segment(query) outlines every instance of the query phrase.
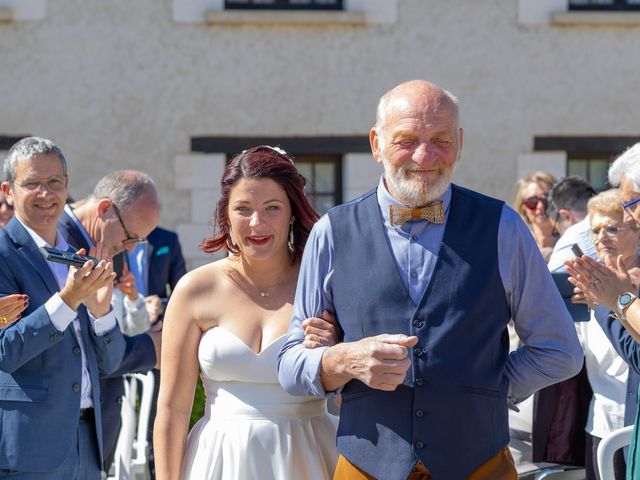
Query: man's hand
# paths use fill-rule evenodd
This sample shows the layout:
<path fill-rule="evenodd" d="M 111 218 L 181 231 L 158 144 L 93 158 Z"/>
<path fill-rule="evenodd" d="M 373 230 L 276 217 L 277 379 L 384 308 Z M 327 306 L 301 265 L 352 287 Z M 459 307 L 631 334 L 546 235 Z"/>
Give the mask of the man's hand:
<path fill-rule="evenodd" d="M 302 322 L 302 326 L 305 336 L 303 345 L 307 348 L 315 348 L 323 346 L 332 346 L 338 343 L 340 339 L 338 332 L 339 328 L 334 315 L 326 311 L 323 311 L 323 318 L 314 317 L 306 319 Z"/>
<path fill-rule="evenodd" d="M 138 297 L 138 293 L 134 276 L 128 269 L 126 262 L 124 262 L 122 274 L 116 284 L 115 287 L 119 289 L 123 294 L 127 296 L 129 300 L 133 302 L 137 301 Z"/>
<path fill-rule="evenodd" d="M 342 343 L 328 349 L 322 357 L 321 376 L 323 385 L 326 391 L 333 391 L 345 384 L 352 379 L 357 379 L 372 388 L 387 391 L 393 391 L 402 383 L 411 364 L 409 356 L 409 349 L 417 344 L 418 339 L 415 335 L 408 337 L 402 334 L 383 334 L 373 337 L 368 337 L 356 342 Z"/>
<path fill-rule="evenodd" d="M 89 259 L 80 269 L 70 266 L 66 284 L 59 293 L 62 300 L 73 310 L 77 310 L 80 304 L 84 303 L 94 317 L 98 318 L 109 312 L 111 297 L 115 275 L 112 269 L 112 265 L 103 246 L 91 247 L 90 254 L 100 260 L 97 266 L 93 267 L 93 261 Z M 82 255 L 86 253 L 84 249 L 80 249 L 77 253 Z"/>
<path fill-rule="evenodd" d="M 163 306 L 160 297 L 157 295 L 150 295 L 144 298 L 145 306 L 146 310 L 148 314 L 150 323 L 152 324 L 156 323 L 159 318 L 163 313 Z"/>

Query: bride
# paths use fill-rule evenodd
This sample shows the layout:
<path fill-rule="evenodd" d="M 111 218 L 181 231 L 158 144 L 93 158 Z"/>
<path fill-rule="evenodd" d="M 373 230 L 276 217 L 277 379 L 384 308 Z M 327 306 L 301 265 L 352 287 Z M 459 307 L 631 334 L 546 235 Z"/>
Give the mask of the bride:
<path fill-rule="evenodd" d="M 290 318 L 300 260 L 310 229 L 318 217 L 303 192 L 305 180 L 296 170 L 290 157 L 282 150 L 263 145 L 246 150 L 232 160 L 222 178 L 221 197 L 216 210 L 217 235 L 205 241 L 201 247 L 207 252 L 227 250 L 230 256 L 194 270 L 182 278 L 173 293 L 165 315 L 161 367 L 161 380 L 154 434 L 157 480 L 181 479 L 234 480 L 250 479 L 299 480 L 331 479 L 337 459 L 335 444 L 336 422 L 327 412 L 325 399 L 289 396 L 278 384 L 276 368 L 277 355 L 285 339 Z M 207 397 L 204 417 L 196 424 L 187 439 L 188 424 L 199 367 Z"/>

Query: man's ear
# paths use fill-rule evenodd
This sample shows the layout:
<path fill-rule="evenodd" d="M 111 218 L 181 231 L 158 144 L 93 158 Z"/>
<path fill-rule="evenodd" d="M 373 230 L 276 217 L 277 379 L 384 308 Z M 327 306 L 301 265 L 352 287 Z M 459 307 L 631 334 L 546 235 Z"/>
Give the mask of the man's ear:
<path fill-rule="evenodd" d="M 381 148 L 381 143 L 379 133 L 376 127 L 372 127 L 370 131 L 369 136 L 370 144 L 372 153 L 377 163 L 382 163 Z"/>
<path fill-rule="evenodd" d="M 10 182 L 3 182 L 0 184 L 0 188 L 7 201 L 9 205 L 13 206 L 13 202 L 11 185 Z"/>
<path fill-rule="evenodd" d="M 98 217 L 103 221 L 105 217 L 107 212 L 111 207 L 113 203 L 110 199 L 104 198 L 98 201 L 96 206 L 96 210 Z"/>

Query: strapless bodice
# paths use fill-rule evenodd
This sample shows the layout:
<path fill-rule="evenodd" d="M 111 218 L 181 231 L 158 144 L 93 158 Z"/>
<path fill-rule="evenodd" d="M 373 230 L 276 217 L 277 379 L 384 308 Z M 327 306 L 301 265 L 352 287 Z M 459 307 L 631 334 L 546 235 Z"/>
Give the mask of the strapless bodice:
<path fill-rule="evenodd" d="M 285 335 L 276 339 L 264 348 L 260 353 L 256 353 L 238 337 L 222 327 L 215 327 L 203 333 L 198 352 L 203 384 L 207 398 L 205 416 L 220 414 L 258 418 L 265 417 L 272 419 L 283 418 L 308 418 L 326 414 L 326 403 L 324 399 L 313 397 L 295 397 L 285 392 L 277 381 L 277 356 L 285 340 Z"/>

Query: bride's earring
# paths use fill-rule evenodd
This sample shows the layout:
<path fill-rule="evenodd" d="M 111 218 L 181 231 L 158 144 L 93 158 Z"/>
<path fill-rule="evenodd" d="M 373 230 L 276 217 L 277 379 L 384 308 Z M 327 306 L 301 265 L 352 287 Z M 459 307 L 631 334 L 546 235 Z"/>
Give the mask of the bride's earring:
<path fill-rule="evenodd" d="M 239 248 L 237 244 L 234 244 L 232 238 L 231 239 L 232 233 L 231 229 L 229 226 L 229 231 L 226 240 L 226 245 L 230 253 L 237 254 L 239 253 Z"/>
<path fill-rule="evenodd" d="M 287 243 L 289 251 L 293 254 L 294 252 L 294 241 L 293 224 L 290 224 L 289 238 Z"/>

